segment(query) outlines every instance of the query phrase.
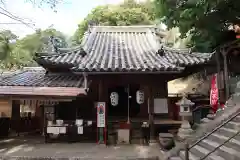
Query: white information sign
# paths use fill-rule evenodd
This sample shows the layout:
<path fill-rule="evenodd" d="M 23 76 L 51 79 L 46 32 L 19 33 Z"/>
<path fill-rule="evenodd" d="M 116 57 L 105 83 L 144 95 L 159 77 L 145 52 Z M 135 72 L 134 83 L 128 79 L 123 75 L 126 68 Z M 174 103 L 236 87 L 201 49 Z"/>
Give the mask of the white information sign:
<path fill-rule="evenodd" d="M 61 134 L 65 134 L 66 132 L 66 127 L 59 127 L 59 133 Z"/>
<path fill-rule="evenodd" d="M 82 127 L 78 127 L 78 134 L 83 134 L 83 127 L 81 126 Z"/>
<path fill-rule="evenodd" d="M 47 133 L 54 133 L 54 127 L 47 127 Z"/>
<path fill-rule="evenodd" d="M 98 102 L 97 105 L 97 127 L 103 127 L 104 129 L 105 125 L 105 102 Z"/>
<path fill-rule="evenodd" d="M 59 134 L 59 127 L 47 127 L 47 133 L 55 134 Z"/>
<path fill-rule="evenodd" d="M 154 113 L 167 114 L 168 112 L 168 103 L 166 98 L 155 98 L 154 101 Z"/>

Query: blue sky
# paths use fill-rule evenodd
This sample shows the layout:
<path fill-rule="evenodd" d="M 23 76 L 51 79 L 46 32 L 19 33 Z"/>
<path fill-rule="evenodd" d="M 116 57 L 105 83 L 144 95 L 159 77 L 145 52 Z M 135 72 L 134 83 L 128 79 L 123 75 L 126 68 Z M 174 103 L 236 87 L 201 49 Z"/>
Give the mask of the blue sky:
<path fill-rule="evenodd" d="M 0 4 L 0 7 L 3 7 L 9 11 L 13 14 L 25 18 L 27 22 L 30 20 L 34 22 L 36 28 L 46 29 L 50 26 L 52 26 L 58 30 L 61 31 L 67 35 L 72 35 L 76 29 L 80 21 L 95 7 L 99 5 L 108 4 L 117 4 L 124 0 L 65 0 L 65 2 L 57 6 L 57 13 L 53 12 L 49 7 L 43 7 L 39 8 L 30 4 L 25 2 L 25 0 L 7 0 L 5 6 Z M 17 22 L 5 16 L 0 14 L 0 29 L 9 29 L 11 30 L 20 37 L 26 36 L 24 35 L 34 33 L 34 29 L 33 29 L 22 24 L 1 24 L 4 23 L 8 23 Z"/>

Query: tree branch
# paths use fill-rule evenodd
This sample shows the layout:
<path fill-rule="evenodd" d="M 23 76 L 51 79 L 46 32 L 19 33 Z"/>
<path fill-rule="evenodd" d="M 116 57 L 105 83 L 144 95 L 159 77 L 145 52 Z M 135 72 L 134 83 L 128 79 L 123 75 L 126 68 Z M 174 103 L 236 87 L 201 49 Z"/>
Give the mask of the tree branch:
<path fill-rule="evenodd" d="M 0 9 L 1 9 L 8 14 L 18 19 L 22 20 L 26 20 L 26 18 L 21 18 L 14 15 L 10 12 L 4 8 L 2 7 L 0 7 Z M 32 21 L 30 22 L 34 24 L 32 20 L 30 19 L 27 20 Z"/>
<path fill-rule="evenodd" d="M 34 25 L 35 24 L 28 23 L 26 22 L 22 19 L 12 14 L 1 7 L 0 8 L 1 9 L 4 11 L 4 12 L 2 12 L 0 11 L 0 14 L 4 15 L 16 21 L 20 22 L 28 27 L 34 29 L 32 30 L 37 30 L 33 27 L 34 26 Z M 7 13 L 3 13 L 5 12 L 6 12 Z M 31 25 L 32 25 L 33 25 L 32 27 Z"/>

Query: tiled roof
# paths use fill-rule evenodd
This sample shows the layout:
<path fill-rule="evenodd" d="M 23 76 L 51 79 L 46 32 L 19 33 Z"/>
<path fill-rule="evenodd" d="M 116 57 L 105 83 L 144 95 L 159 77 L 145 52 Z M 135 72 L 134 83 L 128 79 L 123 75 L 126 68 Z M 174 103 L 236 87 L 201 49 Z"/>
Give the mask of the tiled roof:
<path fill-rule="evenodd" d="M 189 54 L 180 50 L 175 50 L 161 46 L 154 27 L 152 26 L 104 26 L 96 26 L 91 29 L 91 32 L 86 35 L 85 36 L 80 49 L 75 51 L 56 55 L 38 57 L 36 61 L 41 65 L 44 66 L 50 65 L 72 67 L 73 71 L 86 72 L 142 72 L 149 71 L 147 72 L 170 71 L 179 71 L 183 70 L 185 66 L 204 63 L 210 58 L 204 58 L 193 54 Z M 161 50 L 161 47 L 163 51 L 163 54 L 159 54 Z"/>
<path fill-rule="evenodd" d="M 47 74 L 46 75 L 45 70 L 26 70 L 17 74 L 3 78 L 0 82 L 0 86 L 17 86 L 36 87 L 75 87 L 79 88 L 83 87 L 84 83 L 84 80 L 82 76 L 81 75 L 65 74 Z"/>
<path fill-rule="evenodd" d="M 211 58 L 212 54 L 213 53 L 198 53 L 194 52 L 192 53 L 188 50 L 190 49 L 175 49 L 167 47 L 163 47 L 164 53 L 165 53 L 164 56 L 170 63 L 176 64 L 183 67 L 188 66 L 197 65 L 205 63 Z"/>
<path fill-rule="evenodd" d="M 81 62 L 80 60 L 81 60 L 84 55 L 84 52 L 81 47 L 79 47 L 75 49 L 74 50 L 59 54 L 60 53 L 54 54 L 52 53 L 48 55 L 47 55 L 40 54 L 36 55 L 42 58 L 35 58 L 35 61 L 39 64 L 43 66 L 46 65 L 53 67 L 58 67 L 71 68 L 75 66 L 77 64 Z"/>

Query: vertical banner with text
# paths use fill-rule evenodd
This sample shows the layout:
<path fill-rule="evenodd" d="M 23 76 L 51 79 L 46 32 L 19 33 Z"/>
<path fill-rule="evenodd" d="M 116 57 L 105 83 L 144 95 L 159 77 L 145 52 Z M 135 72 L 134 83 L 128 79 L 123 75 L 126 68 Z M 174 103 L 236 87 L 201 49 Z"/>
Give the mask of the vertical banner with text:
<path fill-rule="evenodd" d="M 105 135 L 104 133 L 106 125 L 106 119 L 105 115 L 106 111 L 106 103 L 104 102 L 97 102 L 97 128 L 99 132 L 97 133 L 99 133 L 98 136 L 98 143 L 107 143 L 105 142 L 104 141 L 104 135 Z"/>

